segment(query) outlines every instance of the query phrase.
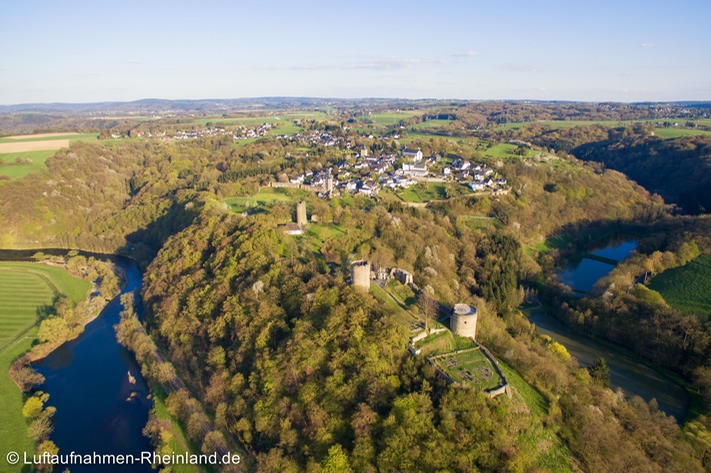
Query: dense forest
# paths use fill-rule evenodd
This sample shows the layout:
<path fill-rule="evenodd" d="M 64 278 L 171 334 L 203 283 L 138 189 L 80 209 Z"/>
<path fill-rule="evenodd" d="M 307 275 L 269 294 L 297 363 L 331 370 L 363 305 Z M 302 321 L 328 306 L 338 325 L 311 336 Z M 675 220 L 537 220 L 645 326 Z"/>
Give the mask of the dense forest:
<path fill-rule="evenodd" d="M 695 214 L 711 212 L 711 137 L 706 136 L 690 137 L 682 137 L 670 140 L 630 133 L 623 129 L 609 130 L 607 139 L 578 146 L 570 152 L 582 160 L 600 162 L 613 169 L 619 170 L 651 191 L 660 194 L 667 202 L 676 203 L 688 213 Z"/>
<path fill-rule="evenodd" d="M 148 270 L 145 296 L 152 323 L 152 332 L 166 345 L 175 364 L 215 413 L 216 423 L 234 435 L 257 457 L 260 471 L 332 471 L 333 465 L 340 464 L 340 471 L 474 471 L 529 470 L 539 468 L 540 455 L 519 446 L 520 438 L 539 430 L 541 419 L 531 414 L 516 413 L 506 400 L 488 401 L 479 393 L 451 387 L 435 377 L 431 367 L 405 354 L 407 334 L 373 297 L 344 285 L 342 275 L 330 271 L 292 241 L 274 231 L 269 215 L 248 220 L 223 217 L 200 221 L 168 241 Z M 484 340 L 499 353 L 513 353 L 506 359 L 548 397 L 545 425 L 556 425 L 576 459 L 557 459 L 560 468 L 572 468 L 579 461 L 589 470 L 680 471 L 697 466 L 692 449 L 680 442 L 682 434 L 674 421 L 638 402 L 628 406 L 547 348 L 543 341 L 532 336 L 530 324 L 511 314 L 507 322 L 495 315 L 493 301 L 482 328 Z M 356 215 L 363 227 L 369 220 L 388 250 L 388 234 L 401 234 L 417 246 L 418 235 L 431 235 L 436 242 L 443 231 L 435 221 L 401 212 Z M 486 255 L 482 264 L 472 261 L 473 278 L 481 279 L 482 291 L 496 301 L 496 291 L 487 292 L 485 281 L 497 273 L 507 273 L 520 256 L 506 253 L 506 237 L 459 236 L 464 245 L 480 246 Z M 433 254 L 433 260 L 457 251 L 453 248 Z M 442 266 L 459 266 L 455 259 L 443 258 Z M 503 309 L 510 302 L 505 298 L 497 302 Z"/>

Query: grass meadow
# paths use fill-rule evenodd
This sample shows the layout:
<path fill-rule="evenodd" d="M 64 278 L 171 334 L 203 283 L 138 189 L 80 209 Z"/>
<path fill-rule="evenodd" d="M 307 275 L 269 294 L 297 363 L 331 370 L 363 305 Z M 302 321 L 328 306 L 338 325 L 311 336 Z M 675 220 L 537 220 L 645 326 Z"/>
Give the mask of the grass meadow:
<path fill-rule="evenodd" d="M 599 125 L 612 128 L 647 123 L 647 120 L 632 120 L 624 121 L 602 120 L 596 121 L 560 120 L 553 120 L 551 121 L 529 122 L 520 122 L 503 124 L 496 128 L 500 130 L 519 129 L 534 124 L 543 125 L 554 129 L 571 128 L 576 126 Z M 670 128 L 656 127 L 655 134 L 660 137 L 666 139 L 684 136 L 693 136 L 711 134 L 711 132 L 705 130 L 679 127 L 668 127 Z M 694 120 L 699 126 L 710 126 L 707 118 L 700 120 Z M 686 119 L 678 119 L 680 125 L 684 123 Z M 674 119 L 669 119 L 669 121 L 674 121 Z"/>
<path fill-rule="evenodd" d="M 413 128 L 420 129 L 425 129 L 438 128 L 446 126 L 455 122 L 455 120 L 437 119 L 433 119 L 418 124 Z"/>
<path fill-rule="evenodd" d="M 421 111 L 406 111 L 404 112 L 392 112 L 374 113 L 362 116 L 363 119 L 367 120 L 371 120 L 374 125 L 385 126 L 393 126 L 402 121 L 422 113 Z"/>
<path fill-rule="evenodd" d="M 445 188 L 443 183 L 425 183 L 423 182 L 395 192 L 397 196 L 406 202 L 420 203 L 427 202 L 434 200 L 440 200 L 446 198 Z"/>
<path fill-rule="evenodd" d="M 684 313 L 691 314 L 706 315 L 711 314 L 711 255 L 702 255 L 684 266 L 667 270 L 653 278 L 648 287 L 660 293 L 666 302 L 674 308 Z"/>
<path fill-rule="evenodd" d="M 0 176 L 6 176 L 12 179 L 21 178 L 32 172 L 38 172 L 45 169 L 45 163 L 47 159 L 55 154 L 56 150 L 42 150 L 40 151 L 35 151 L 12 153 L 8 153 L 0 154 L 0 162 L 4 163 L 0 167 Z M 31 160 L 26 164 L 11 164 L 18 160 Z"/>
<path fill-rule="evenodd" d="M 698 129 L 676 128 L 655 128 L 655 134 L 660 137 L 668 139 L 671 138 L 676 138 L 684 136 L 692 136 L 707 135 L 711 135 L 711 132 L 703 130 Z"/>
<path fill-rule="evenodd" d="M 499 365 L 512 388 L 513 394 L 511 401 L 513 410 L 520 415 L 531 415 L 535 420 L 533 428 L 526 431 L 521 432 L 517 440 L 518 447 L 527 452 L 527 456 L 536 459 L 535 466 L 542 471 L 550 471 L 561 472 L 575 471 L 579 470 L 573 467 L 574 462 L 572 453 L 567 449 L 560 438 L 550 428 L 546 427 L 543 422 L 548 412 L 548 404 L 541 394 L 524 380 L 517 372 L 499 359 Z"/>
<path fill-rule="evenodd" d="M 23 404 L 23 395 L 9 377 L 8 370 L 14 360 L 30 349 L 37 332 L 37 309 L 52 302 L 56 293 L 64 293 L 76 303 L 85 297 L 90 287 L 88 282 L 74 278 L 59 268 L 30 263 L 0 262 L 0 401 L 4 407 L 0 411 L 0 452 L 17 451 L 34 452 L 34 441 L 28 436 L 26 423 L 21 413 Z M 4 460 L 0 465 L 0 471 L 17 471 L 2 469 L 6 466 Z"/>
<path fill-rule="evenodd" d="M 42 172 L 45 168 L 45 163 L 47 159 L 55 154 L 61 145 L 58 145 L 57 149 L 44 150 L 22 150 L 22 143 L 27 143 L 28 149 L 31 149 L 32 143 L 45 142 L 49 143 L 55 141 L 68 140 L 69 145 L 79 141 L 89 142 L 98 140 L 98 135 L 94 133 L 90 134 L 84 134 L 68 133 L 66 134 L 52 134 L 52 136 L 40 135 L 33 136 L 29 135 L 15 138 L 9 137 L 0 138 L 0 143 L 13 144 L 17 145 L 18 149 L 16 152 L 0 153 L 0 176 L 5 176 L 14 179 L 21 178 L 32 172 Z M 25 164 L 13 164 L 17 159 L 24 160 L 30 160 Z"/>
<path fill-rule="evenodd" d="M 271 188 L 267 189 L 262 189 L 253 196 L 245 197 L 238 196 L 225 199 L 225 202 L 233 212 L 243 212 L 251 209 L 264 208 L 272 205 L 277 202 L 292 203 L 301 198 L 305 197 L 310 193 L 298 189 L 278 188 Z"/>

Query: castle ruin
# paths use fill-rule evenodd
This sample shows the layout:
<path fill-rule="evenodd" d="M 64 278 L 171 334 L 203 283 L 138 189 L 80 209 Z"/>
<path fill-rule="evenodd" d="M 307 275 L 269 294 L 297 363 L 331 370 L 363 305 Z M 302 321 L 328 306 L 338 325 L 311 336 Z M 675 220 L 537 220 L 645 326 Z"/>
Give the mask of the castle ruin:
<path fill-rule="evenodd" d="M 371 274 L 371 266 L 369 262 L 365 260 L 358 260 L 351 263 L 351 278 L 353 286 L 357 287 L 361 287 L 368 290 L 370 286 Z"/>
<path fill-rule="evenodd" d="M 296 210 L 296 224 L 303 226 L 308 223 L 307 217 L 306 206 L 306 201 L 301 201 L 297 203 Z"/>
<path fill-rule="evenodd" d="M 476 337 L 477 313 L 476 307 L 467 304 L 459 303 L 454 306 L 453 312 L 450 318 L 450 329 L 457 335 L 470 338 L 475 341 Z"/>

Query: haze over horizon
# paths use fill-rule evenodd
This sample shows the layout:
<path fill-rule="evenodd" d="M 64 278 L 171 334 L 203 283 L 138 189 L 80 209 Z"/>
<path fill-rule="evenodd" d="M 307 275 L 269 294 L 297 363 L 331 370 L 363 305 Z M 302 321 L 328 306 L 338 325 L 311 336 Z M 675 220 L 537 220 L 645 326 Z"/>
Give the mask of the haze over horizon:
<path fill-rule="evenodd" d="M 0 0 L 0 104 L 131 101 L 152 97 L 163 99 L 210 99 L 252 97 L 278 97 L 496 99 L 600 101 L 625 102 L 711 100 L 711 40 L 705 32 L 711 4 L 702 0 L 685 1 L 683 7 L 660 1 L 619 3 L 605 0 L 591 4 L 551 0 L 534 3 L 513 0 L 504 6 L 477 1 L 442 4 L 397 1 L 384 4 L 367 0 L 354 5 L 308 1 L 297 4 L 276 0 L 265 4 L 212 1 L 195 4 L 183 1 L 143 3 L 130 0 L 120 6 L 77 1 L 61 2 Z"/>

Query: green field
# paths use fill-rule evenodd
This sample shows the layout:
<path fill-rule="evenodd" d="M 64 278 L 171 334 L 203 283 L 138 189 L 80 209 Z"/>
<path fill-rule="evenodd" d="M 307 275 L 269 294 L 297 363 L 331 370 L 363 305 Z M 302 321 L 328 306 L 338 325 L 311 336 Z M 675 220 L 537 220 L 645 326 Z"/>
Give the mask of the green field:
<path fill-rule="evenodd" d="M 500 222 L 496 218 L 492 217 L 485 216 L 465 215 L 461 215 L 456 218 L 462 221 L 471 229 L 477 231 L 481 230 L 494 232 L 500 226 Z"/>
<path fill-rule="evenodd" d="M 497 129 L 503 130 L 510 129 L 517 129 L 535 124 L 540 125 L 547 126 L 554 129 L 569 128 L 577 126 L 596 125 L 600 125 L 608 127 L 617 127 L 637 123 L 641 124 L 647 122 L 644 120 L 630 120 L 626 121 L 610 120 L 592 120 L 588 121 L 582 120 L 550 120 L 548 121 L 526 122 L 517 122 L 504 124 L 497 126 Z"/>
<path fill-rule="evenodd" d="M 435 128 L 444 127 L 455 122 L 455 120 L 437 119 L 433 119 L 418 124 L 413 128 L 420 129 L 428 129 Z"/>
<path fill-rule="evenodd" d="M 37 172 L 45 169 L 45 163 L 47 159 L 55 154 L 58 150 L 42 150 L 36 151 L 5 153 L 0 154 L 0 162 L 5 163 L 13 163 L 17 159 L 28 159 L 33 162 L 26 164 L 20 164 L 0 165 L 0 176 L 6 176 L 12 179 L 17 178 L 21 178 L 32 172 Z M 50 141 L 68 139 L 70 145 L 79 141 L 97 141 L 98 134 L 77 134 L 75 135 L 61 135 L 49 137 L 35 138 L 30 137 L 21 139 L 0 138 L 0 143 L 20 143 L 25 142 Z"/>
<path fill-rule="evenodd" d="M 426 182 L 419 183 L 404 189 L 398 189 L 394 191 L 386 191 L 395 195 L 401 200 L 405 202 L 418 203 L 424 203 L 439 200 L 444 200 L 451 197 L 455 197 L 472 194 L 471 190 L 466 184 L 458 183 Z"/>
<path fill-rule="evenodd" d="M 257 126 L 265 123 L 280 124 L 284 125 L 295 120 L 326 120 L 329 116 L 323 112 L 315 111 L 306 111 L 302 112 L 255 116 L 233 117 L 224 117 L 218 116 L 196 119 L 193 123 L 200 125 L 212 124 L 213 126 L 223 124 L 235 124 L 247 127 Z"/>
<path fill-rule="evenodd" d="M 33 326 L 36 320 L 36 307 L 51 303 L 55 293 L 64 294 L 76 303 L 82 300 L 87 294 L 90 284 L 86 281 L 72 277 L 65 270 L 55 267 L 30 263 L 0 262 L 0 350 L 20 334 Z"/>
<path fill-rule="evenodd" d="M 184 432 L 181 426 L 168 412 L 165 403 L 166 395 L 156 386 L 151 386 L 151 392 L 155 393 L 153 398 L 154 404 L 153 412 L 157 418 L 167 420 L 171 423 L 171 433 L 173 435 L 168 444 L 171 452 L 178 454 L 193 453 L 200 453 L 198 448 L 191 448 L 191 445 Z M 193 473 L 205 470 L 196 465 L 177 464 L 171 467 L 171 471 L 178 473 Z"/>
<path fill-rule="evenodd" d="M 446 354 L 451 352 L 475 347 L 474 343 L 471 339 L 453 334 L 451 331 L 447 330 L 442 332 L 430 335 L 424 339 L 417 342 L 415 347 L 422 349 L 422 355 L 427 356 L 433 356 Z M 440 328 L 444 325 L 437 323 L 432 324 L 432 328 Z"/>
<path fill-rule="evenodd" d="M 542 241 L 537 242 L 532 245 L 534 249 L 538 251 L 541 254 L 545 254 L 549 252 L 554 249 L 565 249 L 572 242 L 572 238 L 568 236 L 563 236 L 555 235 L 549 237 Z"/>
<path fill-rule="evenodd" d="M 45 150 L 41 151 L 36 151 L 0 154 L 0 161 L 4 163 L 13 163 L 17 159 L 30 159 L 33 163 L 25 164 L 0 165 L 0 175 L 12 178 L 21 178 L 32 172 L 36 172 L 45 169 L 45 164 L 46 160 L 57 152 L 56 150 Z"/>
<path fill-rule="evenodd" d="M 98 134 L 94 133 L 89 133 L 87 134 L 73 134 L 61 135 L 46 137 L 30 137 L 19 139 L 14 139 L 6 137 L 4 138 L 0 138 L 0 143 L 18 143 L 25 142 L 50 141 L 67 139 L 71 144 L 78 141 L 96 141 L 98 138 Z"/>
<path fill-rule="evenodd" d="M 446 199 L 445 187 L 444 183 L 433 183 L 420 183 L 401 190 L 397 190 L 395 193 L 400 199 L 406 202 L 422 203 L 434 200 L 439 200 Z"/>
<path fill-rule="evenodd" d="M 319 244 L 323 243 L 323 242 L 340 236 L 345 234 L 346 230 L 339 225 L 333 224 L 310 224 L 307 234 L 311 235 L 318 240 Z"/>
<path fill-rule="evenodd" d="M 0 262 L 0 399 L 4 407 L 0 411 L 0 452 L 17 451 L 34 452 L 34 441 L 28 437 L 26 423 L 21 414 L 23 402 L 22 394 L 9 377 L 8 370 L 13 361 L 29 349 L 36 334 L 37 308 L 50 304 L 57 292 L 64 293 L 76 303 L 86 296 L 90 286 L 88 282 L 74 278 L 60 268 L 28 263 Z M 1 461 L 0 471 L 17 471 L 5 469 L 5 462 Z"/>
<path fill-rule="evenodd" d="M 416 296 L 413 290 L 408 286 L 403 284 L 396 279 L 393 278 L 388 281 L 386 285 L 387 290 L 392 294 L 398 302 L 408 307 L 416 303 Z"/>
<path fill-rule="evenodd" d="M 655 128 L 655 134 L 662 138 L 676 138 L 684 136 L 692 136 L 707 135 L 711 135 L 711 132 L 703 130 L 697 129 L 677 128 L 673 128 Z"/>
<path fill-rule="evenodd" d="M 283 188 L 270 188 L 266 189 L 262 189 L 255 195 L 247 197 L 231 197 L 224 200 L 233 212 L 243 212 L 248 210 L 268 207 L 278 202 L 288 203 L 292 203 L 299 199 L 306 197 L 309 193 L 303 190 Z"/>
<path fill-rule="evenodd" d="M 528 149 L 524 155 L 525 156 L 519 156 L 516 152 L 518 148 L 518 145 L 511 144 L 505 143 L 497 143 L 482 152 L 485 157 L 502 158 L 518 158 L 530 156 L 532 154 L 532 150 Z"/>
<path fill-rule="evenodd" d="M 16 469 L 10 469 L 4 459 L 4 452 L 13 451 L 34 453 L 34 440 L 28 435 L 26 422 L 21 413 L 23 405 L 23 395 L 9 377 L 8 370 L 13 361 L 30 349 L 32 345 L 32 339 L 36 336 L 37 328 L 33 327 L 21 337 L 0 351 L 0 397 L 3 407 L 0 411 L 0 450 L 3 454 L 0 463 L 0 473 L 16 472 Z"/>
<path fill-rule="evenodd" d="M 543 125 L 555 129 L 570 128 L 580 126 L 599 125 L 612 128 L 637 124 L 641 124 L 652 123 L 662 121 L 652 120 L 637 120 L 617 121 L 609 120 L 589 121 L 567 120 L 563 121 L 553 120 L 554 121 L 524 122 L 510 123 L 497 126 L 498 130 L 517 129 L 536 124 Z M 664 138 L 674 138 L 682 136 L 693 136 L 711 134 L 711 132 L 703 130 L 679 127 L 671 127 L 667 128 L 659 127 L 655 127 L 655 135 Z M 708 118 L 699 120 L 692 120 L 700 126 L 709 126 Z M 680 126 L 687 121 L 684 119 L 678 119 Z M 673 123 L 674 119 L 668 119 Z"/>
<path fill-rule="evenodd" d="M 548 404 L 541 394 L 526 382 L 518 373 L 499 359 L 498 362 L 512 389 L 513 395 L 511 402 L 515 411 L 528 410 L 531 416 L 535 419 L 533 429 L 521 432 L 517 440 L 517 445 L 526 452 L 526 457 L 535 458 L 534 465 L 542 471 L 567 472 L 575 471 L 573 467 L 572 453 L 566 448 L 560 438 L 542 423 L 548 411 Z"/>
<path fill-rule="evenodd" d="M 711 314 L 711 255 L 702 255 L 684 266 L 667 270 L 653 278 L 648 287 L 660 293 L 666 302 L 674 308 L 684 313 L 690 314 L 707 315 Z"/>
<path fill-rule="evenodd" d="M 361 118 L 365 120 L 371 120 L 374 125 L 385 126 L 391 126 L 395 125 L 401 121 L 412 117 L 421 113 L 421 111 L 407 111 L 403 112 L 393 112 L 373 113 L 369 115 L 363 115 Z"/>
<path fill-rule="evenodd" d="M 417 328 L 420 324 L 418 319 L 410 312 L 404 309 L 400 304 L 381 288 L 375 284 L 371 284 L 370 289 L 370 293 L 382 304 L 388 307 L 392 312 L 393 320 L 399 325 L 409 332 L 410 331 Z"/>

